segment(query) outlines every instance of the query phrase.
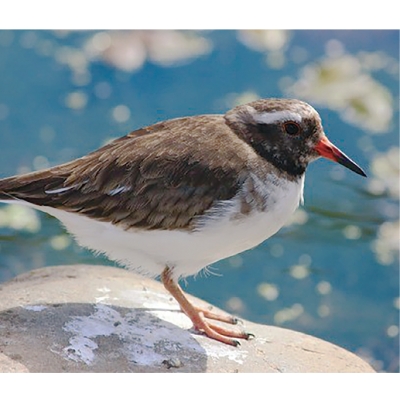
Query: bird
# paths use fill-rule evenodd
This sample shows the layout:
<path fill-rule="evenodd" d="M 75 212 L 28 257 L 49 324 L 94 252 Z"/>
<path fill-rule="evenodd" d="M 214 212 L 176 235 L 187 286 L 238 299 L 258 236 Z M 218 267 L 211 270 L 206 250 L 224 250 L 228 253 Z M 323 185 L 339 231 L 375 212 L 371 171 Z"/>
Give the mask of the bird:
<path fill-rule="evenodd" d="M 303 201 L 305 172 L 309 163 L 321 157 L 334 161 L 362 176 L 366 176 L 365 172 L 327 138 L 318 111 L 302 100 L 282 98 L 264 98 L 237 106 L 223 114 L 208 114 L 171 119 L 138 129 L 80 158 L 42 170 L 0 179 L 0 202 L 24 204 L 49 214 L 60 221 L 81 246 L 105 255 L 111 260 L 129 269 L 154 278 L 159 276 L 165 288 L 178 302 L 182 311 L 190 318 L 196 331 L 220 342 L 234 346 L 240 345 L 239 339 L 251 339 L 253 335 L 236 326 L 238 319 L 228 314 L 193 304 L 182 289 L 179 280 L 196 274 L 216 262 L 255 247 L 276 233 Z"/>

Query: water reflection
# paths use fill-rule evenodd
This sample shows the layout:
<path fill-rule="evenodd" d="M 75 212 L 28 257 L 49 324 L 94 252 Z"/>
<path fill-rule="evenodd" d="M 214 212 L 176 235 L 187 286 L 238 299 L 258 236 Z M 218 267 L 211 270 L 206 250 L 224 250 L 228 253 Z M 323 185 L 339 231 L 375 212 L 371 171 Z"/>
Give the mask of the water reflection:
<path fill-rule="evenodd" d="M 400 242 L 400 225 L 398 203 L 400 196 L 400 182 L 399 178 L 400 172 L 400 151 L 399 147 L 390 147 L 387 152 L 375 154 L 371 163 L 371 169 L 373 176 L 369 183 L 368 188 L 369 192 L 382 198 L 379 204 L 380 213 L 389 220 L 382 223 L 378 229 L 376 239 L 372 242 L 371 247 L 375 254 L 379 263 L 386 265 L 392 265 L 399 262 Z"/>
<path fill-rule="evenodd" d="M 400 151 L 399 147 L 393 147 L 395 146 L 389 148 L 386 152 L 373 155 L 370 168 L 373 175 L 368 183 L 368 190 L 373 194 L 378 196 L 381 195 L 387 195 L 393 199 L 400 200 L 400 183 L 399 179 L 400 171 Z"/>
<path fill-rule="evenodd" d="M 400 228 L 400 221 L 399 220 L 395 221 L 389 221 L 385 222 L 378 228 L 377 237 L 372 243 L 371 246 L 372 250 L 375 252 L 377 259 L 381 264 L 386 265 L 392 265 L 399 261 L 400 234 L 399 236 Z"/>
<path fill-rule="evenodd" d="M 163 30 L 159 31 L 121 31 L 99 32 L 90 37 L 86 42 L 83 48 L 84 53 L 89 60 L 94 60 L 98 59 L 103 61 L 114 67 L 127 72 L 133 72 L 142 68 L 146 60 L 162 66 L 174 66 L 184 64 L 198 57 L 209 53 L 212 49 L 211 41 L 194 32 L 183 32 L 171 30 Z"/>
<path fill-rule="evenodd" d="M 304 98 L 317 106 L 326 107 L 337 111 L 343 120 L 372 133 L 383 133 L 388 131 L 393 117 L 393 98 L 389 90 L 372 76 L 371 70 L 384 69 L 387 64 L 383 63 L 379 65 L 364 62 L 368 57 L 372 60 L 378 57 L 382 60 L 379 53 L 368 54 L 364 52 L 359 55 L 353 55 L 346 52 L 342 44 L 335 39 L 327 43 L 325 57 L 317 61 L 313 61 L 302 68 L 299 79 L 290 83 L 286 82 L 286 92 L 292 96 Z M 386 56 L 387 60 L 394 64 L 394 60 Z"/>
<path fill-rule="evenodd" d="M 265 53 L 265 61 L 269 68 L 274 69 L 281 69 L 285 64 L 286 60 L 285 55 L 285 51 L 287 48 L 290 41 L 291 33 L 290 31 L 282 30 L 243 30 L 238 33 L 238 39 L 246 46 L 254 50 Z"/>
<path fill-rule="evenodd" d="M 8 228 L 12 230 L 25 231 L 30 233 L 34 233 L 38 232 L 41 228 L 41 222 L 36 211 L 32 209 L 18 205 L 4 205 L 0 210 L 0 228 Z"/>

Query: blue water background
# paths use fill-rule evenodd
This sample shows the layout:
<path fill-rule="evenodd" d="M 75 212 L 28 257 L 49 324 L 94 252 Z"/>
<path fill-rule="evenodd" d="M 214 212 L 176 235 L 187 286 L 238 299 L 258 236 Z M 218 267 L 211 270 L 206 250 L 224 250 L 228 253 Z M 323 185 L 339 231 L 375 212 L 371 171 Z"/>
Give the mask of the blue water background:
<path fill-rule="evenodd" d="M 305 188 L 305 203 L 295 222 L 255 249 L 215 264 L 207 277 L 188 278 L 185 290 L 246 319 L 265 324 L 274 324 L 311 334 L 339 345 L 362 356 L 379 371 L 397 372 L 399 367 L 399 271 L 398 246 L 399 52 L 399 33 L 395 31 L 318 31 L 264 32 L 228 31 L 188 32 L 0 31 L 0 178 L 68 161 L 97 148 L 110 139 L 121 136 L 139 127 L 174 117 L 207 113 L 223 113 L 235 104 L 259 97 L 299 97 L 313 104 L 320 112 L 328 137 L 365 169 L 369 177 L 365 179 L 326 160 L 319 160 L 308 167 Z M 56 220 L 41 213 L 9 219 L 9 206 L 0 206 L 0 283 L 21 273 L 47 265 L 82 263 L 111 263 L 77 247 Z M 33 218 L 32 226 L 17 221 Z M 340 93 L 339 100 L 333 100 Z"/>

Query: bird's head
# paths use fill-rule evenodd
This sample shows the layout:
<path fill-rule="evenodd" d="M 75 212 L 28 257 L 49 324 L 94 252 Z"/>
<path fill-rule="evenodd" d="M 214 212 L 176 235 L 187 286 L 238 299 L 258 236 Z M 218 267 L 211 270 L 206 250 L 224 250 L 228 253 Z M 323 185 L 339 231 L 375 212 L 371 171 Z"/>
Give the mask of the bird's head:
<path fill-rule="evenodd" d="M 366 176 L 364 171 L 344 153 L 331 143 L 325 134 L 322 125 L 320 116 L 315 109 L 305 102 L 294 99 L 262 99 L 247 104 L 238 106 L 226 113 L 225 118 L 226 122 L 236 133 L 240 137 L 253 147 L 257 154 L 264 158 L 275 166 L 294 176 L 302 175 L 310 162 L 320 157 L 324 157 L 341 164 L 359 175 Z"/>

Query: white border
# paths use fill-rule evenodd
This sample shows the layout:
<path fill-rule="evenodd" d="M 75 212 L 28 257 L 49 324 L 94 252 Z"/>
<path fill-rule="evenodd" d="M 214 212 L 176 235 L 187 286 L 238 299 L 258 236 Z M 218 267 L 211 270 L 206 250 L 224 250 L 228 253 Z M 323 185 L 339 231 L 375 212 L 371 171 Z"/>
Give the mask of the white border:
<path fill-rule="evenodd" d="M 3 2 L 1 9 L 1 29 L 167 29 L 400 29 L 400 23 L 395 0 L 382 0 L 376 4 L 371 4 L 338 0 L 328 3 L 324 3 L 308 0 L 299 1 L 293 0 L 273 1 L 248 0 L 244 2 L 234 2 L 211 0 L 192 2 L 173 0 L 132 1 L 120 0 L 107 1 L 61 0 L 15 0 Z"/>

